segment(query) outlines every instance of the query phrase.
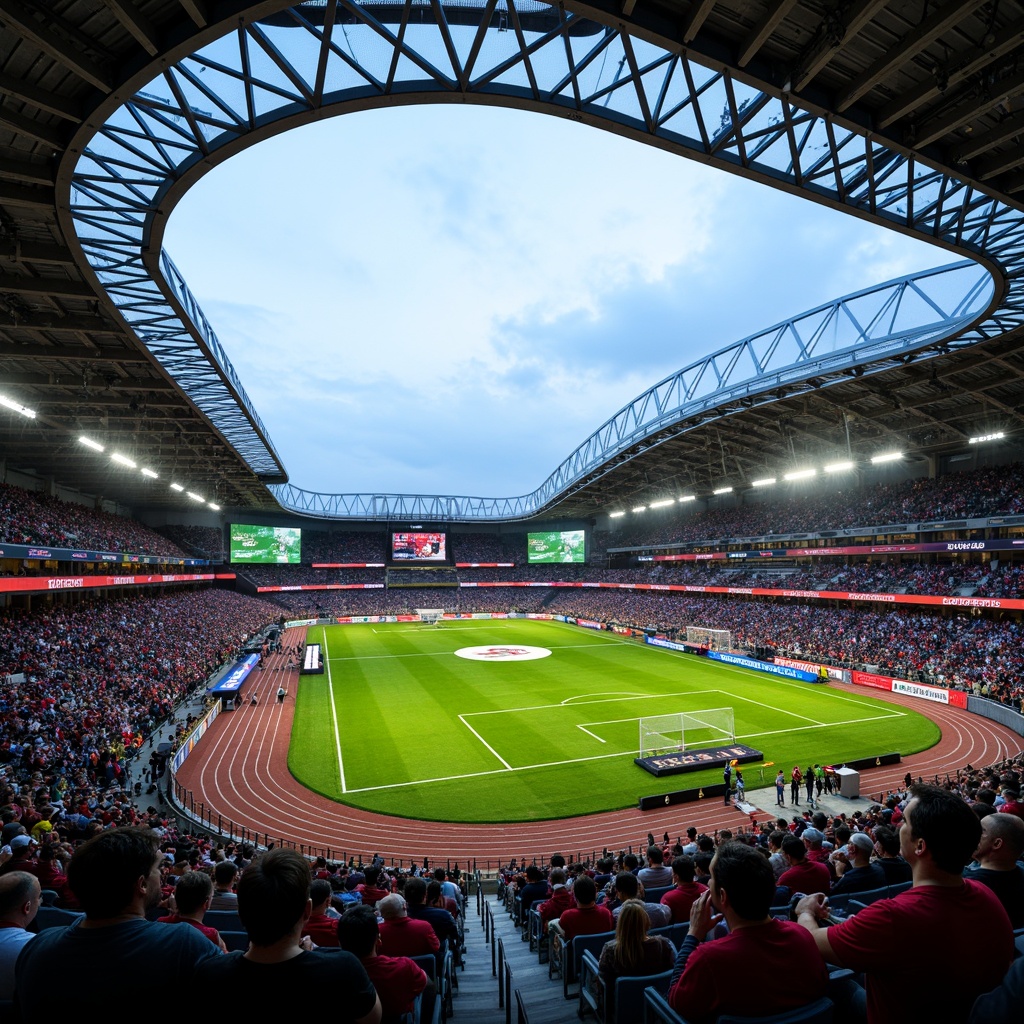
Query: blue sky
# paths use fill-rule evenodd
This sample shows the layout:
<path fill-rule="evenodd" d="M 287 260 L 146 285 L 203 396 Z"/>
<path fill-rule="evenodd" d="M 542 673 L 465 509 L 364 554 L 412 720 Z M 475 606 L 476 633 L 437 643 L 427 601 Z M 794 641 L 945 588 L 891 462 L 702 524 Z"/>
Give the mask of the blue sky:
<path fill-rule="evenodd" d="M 651 384 L 719 347 L 825 301 L 896 276 L 949 262 L 942 250 L 682 158 L 562 119 L 495 108 L 422 106 L 344 115 L 266 141 L 213 170 L 186 194 L 171 216 L 164 243 L 206 311 L 297 487 L 324 492 L 388 492 L 506 496 L 530 492 L 599 425 Z"/>

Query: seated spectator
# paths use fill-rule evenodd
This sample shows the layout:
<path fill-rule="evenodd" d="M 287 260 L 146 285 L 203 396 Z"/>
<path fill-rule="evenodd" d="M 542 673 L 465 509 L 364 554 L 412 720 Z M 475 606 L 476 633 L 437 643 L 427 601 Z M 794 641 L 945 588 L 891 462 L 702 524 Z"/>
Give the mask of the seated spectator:
<path fill-rule="evenodd" d="M 376 913 L 367 905 L 357 905 L 348 909 L 337 923 L 337 937 L 340 947 L 358 958 L 377 991 L 382 1009 L 382 1024 L 397 1024 L 401 1015 L 412 1011 L 415 997 L 428 986 L 427 974 L 412 960 L 406 956 L 393 957 L 380 954 L 380 938 Z"/>
<path fill-rule="evenodd" d="M 1013 956 L 1013 937 L 1009 918 L 994 894 L 984 886 L 961 876 L 980 840 L 981 826 L 977 816 L 959 796 L 938 786 L 914 785 L 904 812 L 904 823 L 900 831 L 901 849 L 913 872 L 913 887 L 892 899 L 876 901 L 856 914 L 826 929 L 818 924 L 827 907 L 821 894 L 807 895 L 796 907 L 799 923 L 813 935 L 822 961 L 865 974 L 866 993 L 854 984 L 845 998 L 857 1012 L 865 1006 L 868 1024 L 904 1023 L 908 1020 L 966 1020 L 976 996 L 993 989 L 1003 979 Z M 953 936 L 971 936 L 971 970 L 947 970 L 934 983 L 908 984 L 908 978 L 923 977 L 947 961 Z"/>
<path fill-rule="evenodd" d="M 660 902 L 671 910 L 672 923 L 681 923 L 689 920 L 690 910 L 694 901 L 703 893 L 707 891 L 707 887 L 694 881 L 695 867 L 693 859 L 686 855 L 677 857 L 672 861 L 671 871 L 675 885 L 673 889 L 663 895 Z"/>
<path fill-rule="evenodd" d="M 381 1004 L 365 970 L 354 955 L 339 949 L 311 949 L 312 942 L 300 936 L 311 911 L 308 894 L 311 878 L 309 863 L 295 850 L 283 847 L 273 849 L 253 861 L 243 872 L 237 886 L 238 912 L 251 941 L 247 952 L 235 951 L 205 962 L 196 973 L 199 991 L 203 992 L 204 1010 L 228 1019 L 250 1014 L 264 1016 L 289 993 L 302 1000 L 303 1012 L 323 1013 L 326 1019 L 352 1024 L 380 1024 Z"/>
<path fill-rule="evenodd" d="M 562 868 L 553 868 L 548 879 L 552 887 L 552 894 L 550 898 L 540 903 L 538 908 L 543 929 L 547 929 L 548 925 L 554 920 L 559 918 L 564 911 L 576 906 L 574 895 L 566 886 L 566 871 Z"/>
<path fill-rule="evenodd" d="M 453 917 L 447 910 L 437 907 L 431 907 L 426 904 L 427 885 L 422 877 L 412 877 L 407 879 L 405 887 L 406 908 L 410 918 L 426 922 L 433 928 L 441 945 L 447 940 L 449 950 L 458 951 L 460 944 L 457 925 Z"/>
<path fill-rule="evenodd" d="M 973 858 L 975 862 L 964 871 L 964 877 L 981 883 L 993 891 L 1005 908 L 1014 929 L 1024 927 L 1024 870 L 1018 862 L 1024 851 L 1024 820 L 1014 815 L 1000 812 L 988 815 L 981 820 L 981 837 Z"/>
<path fill-rule="evenodd" d="M 175 991 L 190 991 L 199 964 L 208 959 L 224 960 L 216 947 L 193 927 L 172 928 L 146 919 L 146 910 L 157 905 L 160 897 L 160 865 L 162 860 L 156 834 L 147 829 L 124 827 L 103 831 L 77 848 L 68 868 L 68 883 L 85 914 L 84 919 L 65 927 L 47 928 L 23 949 L 16 971 L 16 1002 L 24 1019 L 37 1018 L 52 1008 L 54 978 L 59 978 L 75 992 L 93 991 L 97 979 L 114 964 L 118 965 L 117 997 L 140 1006 L 166 985 Z"/>
<path fill-rule="evenodd" d="M 13 999 L 15 988 L 15 964 L 25 944 L 35 937 L 33 933 L 26 930 L 35 918 L 41 903 L 41 889 L 38 880 L 31 874 L 21 871 L 8 873 L 0 878 L 0 1001 Z"/>
<path fill-rule="evenodd" d="M 837 861 L 837 872 L 840 876 L 831 888 L 831 895 L 849 894 L 869 891 L 886 887 L 887 883 L 885 872 L 876 862 L 872 863 L 871 858 L 874 844 L 870 836 L 863 832 L 856 832 L 851 835 L 845 851 L 845 858 Z"/>
<path fill-rule="evenodd" d="M 524 917 L 534 902 L 546 899 L 551 895 L 550 888 L 541 871 L 536 865 L 531 864 L 525 869 L 526 883 L 519 891 L 522 912 Z"/>
<path fill-rule="evenodd" d="M 310 915 L 303 928 L 302 935 L 310 937 L 315 946 L 336 948 L 340 945 L 337 933 L 338 917 L 330 916 L 327 912 L 332 900 L 332 890 L 329 882 L 322 879 L 312 879 L 309 893 L 311 905 Z"/>
<path fill-rule="evenodd" d="M 664 864 L 664 854 L 660 847 L 652 844 L 647 849 L 647 866 L 639 870 L 637 877 L 646 889 L 653 887 L 663 887 L 673 884 L 672 873 L 671 869 Z"/>
<path fill-rule="evenodd" d="M 763 1016 L 795 1009 L 825 995 L 829 975 L 824 964 L 815 960 L 815 949 L 797 924 L 768 916 L 775 888 L 771 866 L 760 853 L 740 842 L 729 842 L 719 846 L 711 866 L 711 888 L 694 902 L 690 914 L 690 927 L 676 958 L 668 1000 L 672 1008 L 695 1024 L 707 1024 L 722 1015 Z M 703 941 L 714 925 L 723 917 L 730 931 L 724 937 Z"/>
<path fill-rule="evenodd" d="M 181 877 L 173 891 L 172 900 L 176 908 L 170 915 L 159 917 L 157 922 L 170 924 L 185 923 L 196 929 L 222 951 L 226 951 L 226 946 L 216 929 L 203 924 L 203 919 L 212 899 L 213 883 L 209 875 L 199 871 L 190 871 Z"/>
<path fill-rule="evenodd" d="M 559 935 L 561 943 L 569 943 L 576 935 L 587 934 L 598 934 L 615 929 L 615 920 L 610 910 L 605 907 L 596 905 L 597 888 L 593 880 L 584 874 L 576 880 L 573 890 L 575 905 L 564 910 L 558 918 L 551 921 L 550 926 L 553 933 Z"/>
<path fill-rule="evenodd" d="M 779 885 L 789 888 L 790 893 L 802 893 L 807 894 L 818 893 L 827 895 L 831 885 L 831 877 L 827 865 L 813 862 L 807 859 L 807 850 L 803 840 L 792 835 L 785 838 L 782 845 L 782 852 L 789 862 L 790 866 L 779 879 Z"/>
<path fill-rule="evenodd" d="M 237 897 L 233 889 L 238 873 L 237 867 L 233 861 L 226 860 L 216 863 L 213 870 L 214 891 L 210 906 L 210 910 L 220 910 L 237 911 Z"/>
<path fill-rule="evenodd" d="M 620 907 L 616 922 L 616 937 L 604 944 L 599 959 L 599 970 L 607 991 L 611 990 L 617 978 L 657 974 L 670 969 L 675 958 L 675 949 L 664 936 L 649 936 L 650 919 L 641 900 L 628 899 Z"/>
<path fill-rule="evenodd" d="M 356 890 L 360 895 L 363 904 L 373 906 L 381 899 L 390 893 L 390 888 L 385 888 L 378 883 L 388 881 L 388 877 L 378 865 L 371 865 L 364 870 L 365 881 L 356 886 Z"/>
<path fill-rule="evenodd" d="M 622 906 L 626 901 L 635 900 L 641 903 L 648 915 L 650 923 L 648 927 L 659 927 L 671 924 L 672 920 L 672 911 L 669 907 L 660 903 L 652 903 L 643 901 L 640 897 L 640 883 L 636 876 L 631 871 L 622 871 L 617 874 L 614 882 L 615 890 L 615 901 L 616 905 L 612 907 L 612 915 L 617 919 Z"/>
<path fill-rule="evenodd" d="M 440 942 L 436 932 L 427 921 L 416 920 L 408 916 L 405 897 L 398 893 L 394 893 L 379 901 L 376 908 L 383 920 L 379 927 L 382 953 L 389 956 L 417 956 L 427 954 L 437 954 L 440 948 Z"/>
<path fill-rule="evenodd" d="M 900 840 L 896 830 L 887 825 L 879 825 L 874 828 L 873 832 L 875 843 L 874 851 L 877 855 L 876 864 L 883 869 L 886 877 L 886 883 L 890 886 L 912 881 L 912 871 L 910 865 L 900 856 Z"/>

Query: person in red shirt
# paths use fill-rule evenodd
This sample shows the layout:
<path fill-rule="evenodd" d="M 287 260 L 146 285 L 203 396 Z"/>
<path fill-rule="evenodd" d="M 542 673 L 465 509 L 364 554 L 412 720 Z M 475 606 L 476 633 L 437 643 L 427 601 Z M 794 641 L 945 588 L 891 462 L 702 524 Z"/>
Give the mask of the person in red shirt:
<path fill-rule="evenodd" d="M 378 926 L 381 942 L 380 952 L 389 956 L 416 956 L 424 954 L 437 954 L 440 948 L 440 941 L 430 922 L 413 919 L 408 916 L 405 898 L 400 894 L 396 893 L 387 896 L 378 902 L 377 908 L 384 921 Z"/>
<path fill-rule="evenodd" d="M 673 889 L 663 895 L 660 902 L 671 909 L 673 923 L 681 923 L 689 920 L 692 904 L 703 892 L 707 891 L 707 887 L 694 881 L 695 869 L 694 861 L 691 857 L 683 855 L 675 858 L 671 864 L 674 885 Z"/>
<path fill-rule="evenodd" d="M 381 899 L 390 894 L 390 888 L 384 888 L 377 885 L 382 879 L 382 869 L 378 866 L 372 865 L 364 870 L 365 881 L 356 887 L 356 891 L 360 894 L 363 904 L 373 906 Z M 383 875 L 383 881 L 387 882 L 387 876 Z"/>
<path fill-rule="evenodd" d="M 816 863 L 807 859 L 805 845 L 802 839 L 789 835 L 782 843 L 782 853 L 789 861 L 791 867 L 781 875 L 778 881 L 778 885 L 788 887 L 791 894 L 800 893 L 807 895 L 818 893 L 828 896 L 831 886 L 831 877 L 828 867 L 824 864 Z"/>
<path fill-rule="evenodd" d="M 310 937 L 316 946 L 331 947 L 339 947 L 337 932 L 339 917 L 327 914 L 332 899 L 332 891 L 329 881 L 314 878 L 310 886 L 311 913 L 302 930 L 302 935 Z"/>
<path fill-rule="evenodd" d="M 217 930 L 202 923 L 206 911 L 209 907 L 213 893 L 213 882 L 209 875 L 198 871 L 190 871 L 181 876 L 173 891 L 173 903 L 176 909 L 169 915 L 158 918 L 158 922 L 171 924 L 184 923 L 198 930 L 224 953 L 227 948 Z"/>
<path fill-rule="evenodd" d="M 549 881 L 552 887 L 552 894 L 550 898 L 540 903 L 538 909 L 543 929 L 547 929 L 550 922 L 558 918 L 567 910 L 577 905 L 573 894 L 566 886 L 566 871 L 561 868 L 555 868 L 550 871 Z"/>
<path fill-rule="evenodd" d="M 414 999 L 427 987 L 427 975 L 413 960 L 405 956 L 394 957 L 379 954 L 381 943 L 376 913 L 367 905 L 352 905 L 338 922 L 337 933 L 340 946 L 358 958 L 372 981 L 380 999 L 384 1020 L 392 1020 L 405 1013 L 412 1012 Z"/>
<path fill-rule="evenodd" d="M 615 930 L 615 921 L 611 911 L 606 907 L 596 905 L 597 888 L 593 879 L 585 875 L 577 878 L 573 888 L 574 906 L 564 910 L 558 918 L 551 921 L 552 933 L 558 935 L 562 943 L 569 943 L 577 935 L 598 934 Z"/>

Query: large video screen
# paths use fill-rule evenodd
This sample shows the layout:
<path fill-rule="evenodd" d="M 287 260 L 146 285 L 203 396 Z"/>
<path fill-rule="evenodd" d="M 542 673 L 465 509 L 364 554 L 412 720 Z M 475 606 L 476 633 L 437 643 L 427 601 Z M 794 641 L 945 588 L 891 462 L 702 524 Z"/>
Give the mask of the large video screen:
<path fill-rule="evenodd" d="M 422 562 L 445 563 L 448 559 L 445 532 L 393 532 L 391 536 L 391 560 L 397 562 Z"/>
<path fill-rule="evenodd" d="M 230 524 L 230 562 L 235 563 L 272 564 L 299 564 L 301 557 L 301 530 L 297 528 Z"/>
<path fill-rule="evenodd" d="M 528 563 L 583 563 L 585 559 L 585 531 L 581 530 L 571 531 L 528 533 L 527 538 Z"/>

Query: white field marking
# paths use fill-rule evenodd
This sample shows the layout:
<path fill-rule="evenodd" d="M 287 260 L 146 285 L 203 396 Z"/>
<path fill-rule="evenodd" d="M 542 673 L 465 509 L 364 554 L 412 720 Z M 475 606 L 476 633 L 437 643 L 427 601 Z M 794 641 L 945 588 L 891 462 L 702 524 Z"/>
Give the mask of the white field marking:
<path fill-rule="evenodd" d="M 513 770 L 511 765 L 503 758 L 497 752 L 475 729 L 466 722 L 464 715 L 458 715 L 459 720 L 470 730 L 480 743 L 484 745 L 502 764 L 508 770 Z"/>
<path fill-rule="evenodd" d="M 769 704 L 736 694 L 730 694 L 731 699 L 744 701 L 777 712 L 783 710 Z M 807 716 L 790 711 L 785 711 L 785 713 L 795 718 L 814 723 L 820 726 L 825 726 L 829 724 L 818 721 Z"/>
<path fill-rule="evenodd" d="M 342 794 L 346 793 L 346 779 L 344 770 L 337 713 L 334 697 L 333 684 L 330 666 L 329 654 L 325 659 L 325 665 L 327 673 L 328 685 L 337 756 Z M 323 641 L 325 652 L 327 652 L 327 636 L 324 630 Z"/>
<path fill-rule="evenodd" d="M 551 767 L 563 767 L 568 765 L 628 756 L 638 756 L 639 750 L 633 749 L 600 755 L 595 755 L 578 758 L 520 766 L 510 766 L 506 769 L 493 769 L 456 775 L 409 781 L 384 785 L 349 789 L 349 793 L 371 792 L 466 779 L 501 774 L 505 771 L 518 772 Z M 811 730 L 820 727 L 813 725 L 808 725 L 772 732 L 737 736 L 737 740 L 748 738 Z M 831 723 L 836 726 L 856 725 L 872 719 L 855 719 L 850 721 Z"/>
<path fill-rule="evenodd" d="M 665 694 L 650 694 L 632 693 L 628 691 L 610 691 L 613 695 L 618 692 L 619 696 L 602 696 L 598 699 L 591 699 L 570 698 L 555 704 L 549 704 L 506 709 L 498 709 L 480 712 L 466 713 L 466 717 L 500 714 L 515 712 L 553 709 L 567 707 L 572 701 L 572 706 L 581 706 L 592 703 L 596 704 L 628 700 L 651 700 L 663 697 L 674 697 L 711 693 L 722 694 L 720 690 L 713 689 L 697 691 L 682 691 Z M 586 698 L 591 695 L 579 695 Z"/>
<path fill-rule="evenodd" d="M 583 725 L 577 725 L 577 728 L 602 743 L 607 743 L 607 740 L 606 740 L 592 732 Z"/>
<path fill-rule="evenodd" d="M 451 656 L 454 652 L 449 650 L 432 652 L 417 652 L 397 654 L 339 656 L 334 659 L 340 662 L 350 661 L 389 660 L 394 659 L 419 658 L 434 658 Z M 553 651 L 558 650 L 590 648 L 595 644 L 585 644 L 583 645 L 556 645 L 549 647 Z"/>

